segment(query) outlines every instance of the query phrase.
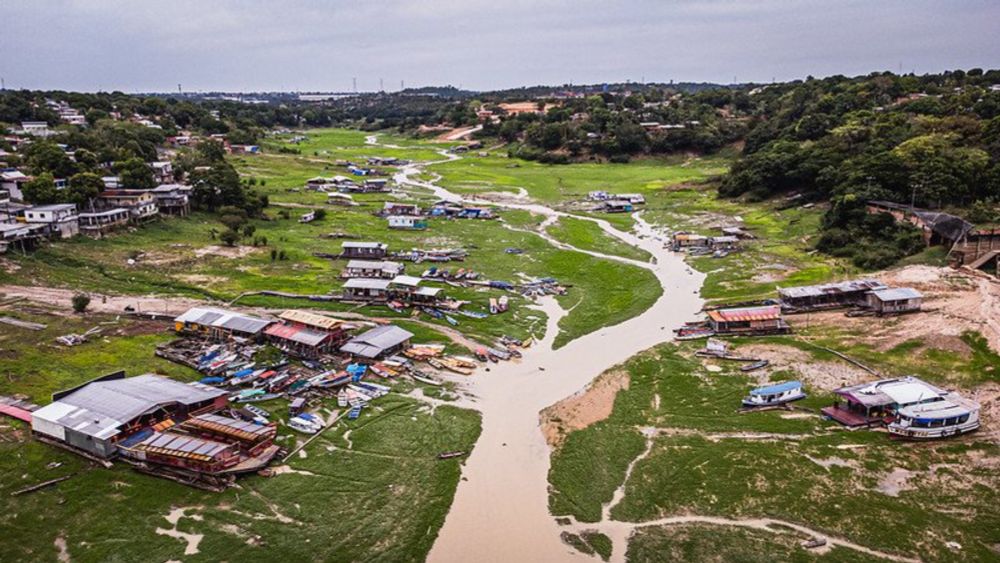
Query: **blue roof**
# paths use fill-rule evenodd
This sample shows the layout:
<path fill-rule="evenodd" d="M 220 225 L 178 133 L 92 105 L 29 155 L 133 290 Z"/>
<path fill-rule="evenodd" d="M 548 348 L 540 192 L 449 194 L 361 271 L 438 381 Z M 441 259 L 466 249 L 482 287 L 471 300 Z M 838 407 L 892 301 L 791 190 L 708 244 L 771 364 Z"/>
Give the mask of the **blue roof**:
<path fill-rule="evenodd" d="M 790 381 L 781 383 L 754 389 L 749 393 L 752 395 L 763 395 L 776 394 L 796 389 L 801 388 L 802 384 L 798 381 Z"/>

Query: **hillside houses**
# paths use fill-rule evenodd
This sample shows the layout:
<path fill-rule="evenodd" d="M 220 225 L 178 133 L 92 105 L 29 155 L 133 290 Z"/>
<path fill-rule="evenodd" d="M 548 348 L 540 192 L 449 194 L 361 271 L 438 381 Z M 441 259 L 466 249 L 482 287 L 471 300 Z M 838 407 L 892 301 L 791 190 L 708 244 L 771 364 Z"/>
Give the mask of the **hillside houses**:
<path fill-rule="evenodd" d="M 50 205 L 35 206 L 27 209 L 24 213 L 25 221 L 29 224 L 46 225 L 50 233 L 57 238 L 69 238 L 79 234 L 79 219 L 75 204 L 54 204 Z"/>
<path fill-rule="evenodd" d="M 156 196 L 150 191 L 121 189 L 123 190 L 107 190 L 98 195 L 98 199 L 100 206 L 105 209 L 124 209 L 128 211 L 130 220 L 135 223 L 140 223 L 154 218 L 159 212 L 156 202 Z"/>

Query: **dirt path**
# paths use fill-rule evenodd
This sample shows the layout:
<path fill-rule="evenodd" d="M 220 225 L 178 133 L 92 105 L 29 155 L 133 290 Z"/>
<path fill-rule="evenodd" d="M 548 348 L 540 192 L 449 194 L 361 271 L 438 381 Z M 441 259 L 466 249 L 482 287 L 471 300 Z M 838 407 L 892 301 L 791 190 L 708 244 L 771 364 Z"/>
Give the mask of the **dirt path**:
<path fill-rule="evenodd" d="M 131 296 L 100 294 L 90 292 L 91 300 L 87 311 L 116 314 L 125 312 L 126 307 L 131 307 L 138 312 L 153 312 L 171 315 L 178 315 L 194 306 L 205 306 L 208 302 L 191 298 L 172 296 L 147 295 L 143 296 Z M 8 298 L 20 298 L 37 303 L 63 309 L 68 313 L 72 310 L 72 297 L 79 292 L 69 289 L 33 286 L 1 285 L 0 293 Z"/>
<path fill-rule="evenodd" d="M 631 523 L 614 521 L 597 524 L 575 524 L 571 527 L 580 532 L 596 529 L 609 535 L 612 539 L 616 548 L 613 560 L 624 561 L 624 554 L 619 552 L 618 546 L 626 543 L 629 536 L 638 529 L 657 526 L 681 526 L 693 524 L 705 524 L 732 527 L 739 527 L 769 532 L 775 534 L 790 533 L 779 528 L 788 528 L 804 536 L 803 539 L 818 538 L 826 541 L 825 549 L 836 546 L 845 548 L 877 558 L 904 563 L 920 563 L 920 559 L 907 557 L 897 554 L 875 550 L 836 536 L 796 523 L 770 518 L 758 518 L 736 519 L 708 516 L 680 515 L 639 523 Z"/>

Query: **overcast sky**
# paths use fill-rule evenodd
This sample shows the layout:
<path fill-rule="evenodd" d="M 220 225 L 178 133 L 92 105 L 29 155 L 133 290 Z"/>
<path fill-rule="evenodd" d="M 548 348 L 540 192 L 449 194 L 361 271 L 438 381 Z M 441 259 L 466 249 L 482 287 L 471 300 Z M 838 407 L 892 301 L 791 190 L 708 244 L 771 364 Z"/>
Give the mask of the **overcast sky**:
<path fill-rule="evenodd" d="M 924 73 L 959 68 L 1000 67 L 1000 0 L 843 0 L 688 1 L 684 0 L 271 0 L 267 1 L 189 0 L 1 0 L 0 9 L 0 74 L 8 88 L 145 91 L 196 90 L 256 91 L 263 90 L 351 91 L 354 76 L 359 90 L 376 90 L 382 77 L 386 91 L 405 86 L 452 85 L 481 90 L 522 85 L 638 81 L 761 82 L 838 74 L 853 75 L 882 70 Z"/>

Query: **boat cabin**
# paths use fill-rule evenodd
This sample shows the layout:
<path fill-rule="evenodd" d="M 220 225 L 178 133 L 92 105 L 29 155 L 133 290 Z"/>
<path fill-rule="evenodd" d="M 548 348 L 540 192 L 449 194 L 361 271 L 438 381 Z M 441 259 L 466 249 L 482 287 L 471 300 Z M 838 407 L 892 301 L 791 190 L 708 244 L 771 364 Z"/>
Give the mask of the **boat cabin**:
<path fill-rule="evenodd" d="M 802 399 L 806 397 L 801 382 L 797 381 L 790 381 L 761 387 L 751 390 L 748 396 L 744 398 L 742 402 L 745 407 L 758 407 L 779 405 Z"/>
<path fill-rule="evenodd" d="M 979 428 L 979 404 L 953 396 L 948 399 L 906 407 L 899 409 L 896 419 L 888 425 L 889 432 L 894 436 L 917 440 L 944 438 L 973 431 Z"/>

